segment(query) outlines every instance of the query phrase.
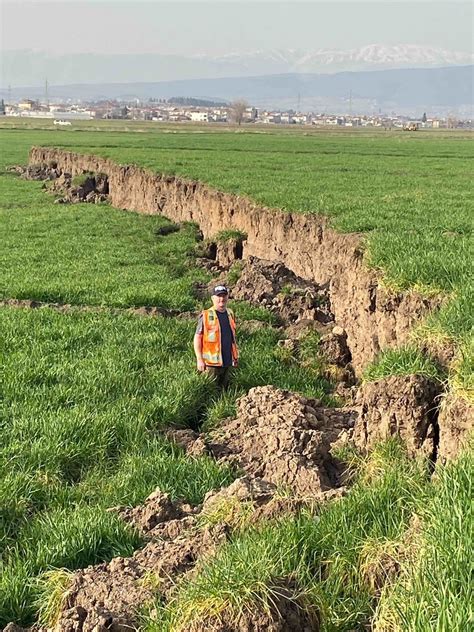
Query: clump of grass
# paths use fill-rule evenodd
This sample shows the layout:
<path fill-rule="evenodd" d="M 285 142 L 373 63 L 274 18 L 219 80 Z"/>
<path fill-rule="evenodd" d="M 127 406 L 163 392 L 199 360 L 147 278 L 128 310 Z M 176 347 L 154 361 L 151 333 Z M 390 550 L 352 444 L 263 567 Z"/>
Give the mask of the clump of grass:
<path fill-rule="evenodd" d="M 234 262 L 230 268 L 227 274 L 227 279 L 228 285 L 232 286 L 236 284 L 240 277 L 245 264 L 240 260 Z"/>
<path fill-rule="evenodd" d="M 213 503 L 211 507 L 202 511 L 199 515 L 198 520 L 198 525 L 203 528 L 220 524 L 225 524 L 235 529 L 240 529 L 249 526 L 256 505 L 251 501 L 241 501 L 235 497 L 221 498 L 220 502 Z"/>
<path fill-rule="evenodd" d="M 373 363 L 364 371 L 363 378 L 364 382 L 369 382 L 395 375 L 403 376 L 404 375 L 416 374 L 423 375 L 439 380 L 443 379 L 443 374 L 438 366 L 428 355 L 418 348 L 414 346 L 401 347 L 403 348 L 388 349 L 380 353 Z"/>
<path fill-rule="evenodd" d="M 85 183 L 89 180 L 95 177 L 95 175 L 91 172 L 85 172 L 81 174 L 78 174 L 73 177 L 71 182 L 73 186 L 79 187 L 84 186 Z"/>
<path fill-rule="evenodd" d="M 222 230 L 212 237 L 212 241 L 219 242 L 223 242 L 232 240 L 239 241 L 243 241 L 247 239 L 247 234 L 241 231 L 233 229 L 225 229 L 227 230 Z"/>
<path fill-rule="evenodd" d="M 49 628 L 54 628 L 58 623 L 62 608 L 67 597 L 67 593 L 72 584 L 73 578 L 73 573 L 66 569 L 54 569 L 43 573 L 38 581 L 38 594 L 36 603 L 38 612 L 38 623 Z"/>

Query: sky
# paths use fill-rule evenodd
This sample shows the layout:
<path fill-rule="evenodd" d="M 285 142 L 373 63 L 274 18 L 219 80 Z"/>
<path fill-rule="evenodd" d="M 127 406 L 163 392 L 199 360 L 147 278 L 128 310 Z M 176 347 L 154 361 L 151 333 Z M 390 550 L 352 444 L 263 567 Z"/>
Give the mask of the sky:
<path fill-rule="evenodd" d="M 169 3 L 161 0 L 134 2 L 112 0 L 82 1 L 61 0 L 52 2 L 11 0 L 1 0 L 1 50 L 31 49 L 60 55 L 74 53 L 158 53 L 182 55 L 219 55 L 257 50 L 285 49 L 313 50 L 322 48 L 349 49 L 371 44 L 393 45 L 400 44 L 415 44 L 469 53 L 473 46 L 473 11 L 471 3 L 454 0 L 443 2 L 428 0 L 390 2 L 386 0 L 374 0 L 370 2 L 332 0 L 328 2 L 319 0 L 275 2 L 268 0 L 237 2 L 222 0 L 211 2 L 175 0 Z"/>

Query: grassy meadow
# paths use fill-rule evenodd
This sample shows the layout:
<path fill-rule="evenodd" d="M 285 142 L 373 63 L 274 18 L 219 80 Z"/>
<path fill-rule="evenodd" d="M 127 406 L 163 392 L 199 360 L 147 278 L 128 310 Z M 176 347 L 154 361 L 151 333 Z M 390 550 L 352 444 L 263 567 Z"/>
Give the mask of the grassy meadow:
<path fill-rule="evenodd" d="M 241 365 L 229 393 L 219 396 L 208 379 L 195 371 L 192 341 L 196 321 L 192 312 L 201 306 L 193 284 L 210 280 L 208 275 L 193 264 L 191 254 L 196 244 L 196 228 L 190 225 L 164 237 L 156 233 L 168 220 L 131 214 L 103 205 L 55 205 L 40 183 L 25 181 L 10 173 L 0 173 L 0 214 L 2 226 L 0 298 L 30 299 L 71 304 L 71 311 L 63 313 L 51 308 L 25 309 L 0 306 L 0 362 L 2 371 L 0 413 L 0 625 L 12 620 L 30 624 L 38 613 L 39 576 L 53 568 L 75 569 L 119 555 L 127 555 L 140 544 L 138 536 L 106 509 L 110 506 L 139 504 L 157 486 L 174 496 L 198 503 L 209 490 L 230 482 L 236 474 L 206 458 L 189 459 L 163 436 L 164 428 L 212 426 L 232 411 L 236 397 L 253 386 L 271 383 L 331 402 L 328 382 L 320 376 L 319 364 L 290 365 L 276 352 L 280 332 L 269 326 L 256 331 L 244 327 L 245 318 L 270 320 L 268 312 L 242 303 L 235 306 L 240 323 Z M 117 308 L 150 305 L 191 312 L 190 318 L 140 316 Z M 15 145 L 1 155 L 5 166 L 22 160 Z"/>
<path fill-rule="evenodd" d="M 66 131 L 54 129 L 49 122 L 6 121 L 0 121 L 0 297 L 72 304 L 71 310 L 0 308 L 0 622 L 33 623 L 49 598 L 48 572 L 61 568 L 72 570 L 134 551 L 141 539 L 107 508 L 140 503 L 156 487 L 197 504 L 208 490 L 230 482 L 237 474 L 205 457 L 190 460 L 162 434 L 167 427 L 212 427 L 233 411 L 235 398 L 253 386 L 272 383 L 331 403 L 330 386 L 321 376 L 319 361 L 311 361 L 314 341 L 307 339 L 302 363 L 291 361 L 276 348 L 280 332 L 269 326 L 256 330 L 244 327 L 247 319 L 270 321 L 268 312 L 241 303 L 235 306 L 240 328 L 241 365 L 229 393 L 219 396 L 207 378 L 195 372 L 191 342 L 195 324 L 193 312 L 202 306 L 194 286 L 210 277 L 193 263 L 196 229 L 191 224 L 164 237 L 156 234 L 166 219 L 132 214 L 103 205 L 56 205 L 39 182 L 24 181 L 4 168 L 25 162 L 31 144 L 59 146 L 202 180 L 218 188 L 252 197 L 265 205 L 330 215 L 337 228 L 367 233 L 367 261 L 384 272 L 387 285 L 450 294 L 450 303 L 424 325 L 422 336 L 455 340 L 461 351 L 452 379 L 463 393 L 472 384 L 472 203 L 469 186 L 473 150 L 464 134 L 399 133 L 207 130 L 199 127 L 161 128 L 155 125 L 91 122 Z M 319 612 L 322 632 L 364 631 L 371 620 L 376 632 L 463 632 L 472 620 L 469 552 L 472 548 L 472 455 L 465 455 L 430 479 L 427 464 L 408 460 L 401 445 L 390 441 L 364 460 L 351 453 L 344 455 L 355 471 L 351 494 L 319 511 L 234 530 L 229 542 L 192 577 L 179 582 L 173 600 L 165 607 L 155 603 L 153 616 L 144 612 L 142 630 L 168 632 L 221 612 L 235 614 L 269 603 L 282 581 L 291 580 L 299 599 Z M 405 353 L 383 356 L 371 376 L 412 369 L 438 376 L 437 367 L 412 345 Z M 190 312 L 190 318 L 150 317 L 126 312 L 126 308 L 145 305 Z M 394 560 L 402 571 L 379 590 Z"/>
<path fill-rule="evenodd" d="M 329 216 L 337 230 L 362 232 L 365 236 L 367 264 L 380 270 L 386 284 L 395 289 L 414 289 L 427 293 L 440 293 L 448 297 L 447 305 L 425 323 L 418 333 L 418 340 L 436 347 L 453 343 L 459 352 L 448 380 L 463 397 L 472 398 L 473 383 L 470 370 L 473 365 L 474 284 L 473 195 L 472 181 L 473 161 L 472 140 L 470 132 L 441 132 L 423 131 L 412 134 L 374 130 L 332 130 L 248 128 L 241 129 L 206 126 L 166 126 L 143 122 L 85 121 L 75 123 L 73 131 L 53 129 L 52 121 L 4 121 L 0 122 L 0 138 L 5 149 L 3 160 L 15 154 L 17 162 L 25 162 L 29 147 L 34 144 L 59 147 L 69 150 L 100 155 L 123 164 L 132 163 L 153 170 L 204 181 L 221 190 L 247 196 L 264 205 L 304 213 L 319 213 Z M 408 372 L 415 369 L 409 350 L 403 360 Z M 12 272 L 16 277 L 22 266 L 20 259 Z"/>

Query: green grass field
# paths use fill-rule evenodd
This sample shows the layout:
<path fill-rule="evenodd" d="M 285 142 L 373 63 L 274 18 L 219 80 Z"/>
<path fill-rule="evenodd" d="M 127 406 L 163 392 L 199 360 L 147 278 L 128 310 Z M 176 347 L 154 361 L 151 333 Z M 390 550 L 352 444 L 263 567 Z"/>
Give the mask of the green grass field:
<path fill-rule="evenodd" d="M 246 332 L 243 322 L 246 318 L 272 320 L 264 310 L 240 303 L 235 306 L 240 323 L 241 364 L 230 392 L 219 397 L 209 379 L 195 371 L 192 344 L 195 319 L 138 316 L 116 309 L 145 305 L 192 311 L 201 306 L 192 287 L 196 281 L 209 281 L 209 276 L 195 265 L 189 256 L 196 244 L 196 229 L 190 225 L 164 237 L 155 233 L 167 220 L 128 213 L 103 205 L 55 205 L 39 183 L 25 181 L 4 172 L 0 175 L 2 236 L 0 297 L 69 303 L 74 307 L 65 314 L 50 308 L 32 310 L 0 306 L 0 362 L 2 369 L 0 406 L 0 625 L 10 621 L 33 622 L 37 613 L 38 576 L 52 568 L 78 568 L 119 555 L 127 555 L 140 544 L 137 535 L 106 509 L 110 506 L 139 504 L 157 486 L 175 496 L 198 504 L 206 492 L 230 481 L 235 474 L 206 458 L 188 459 L 162 435 L 166 427 L 212 426 L 232 411 L 236 397 L 253 386 L 271 383 L 331 402 L 328 382 L 320 376 L 319 365 L 287 365 L 276 351 L 280 333 L 271 327 Z M 1 154 L 6 163 L 20 162 L 17 146 Z"/>
<path fill-rule="evenodd" d="M 423 342 L 431 340 L 434 346 L 454 343 L 459 353 L 449 378 L 451 385 L 463 396 L 472 398 L 474 291 L 473 189 L 471 184 L 473 165 L 472 139 L 469 132 L 422 132 L 415 134 L 396 132 L 338 130 L 334 131 L 249 128 L 242 130 L 194 126 L 165 127 L 148 123 L 94 121 L 77 123 L 72 131 L 54 129 L 51 121 L 33 122 L 3 120 L 0 124 L 0 137 L 4 146 L 3 163 L 25 162 L 29 146 L 36 144 L 101 155 L 123 164 L 133 163 L 154 171 L 180 175 L 206 182 L 218 189 L 247 196 L 264 205 L 305 213 L 321 213 L 330 217 L 334 226 L 341 231 L 357 231 L 365 234 L 367 264 L 380 270 L 386 284 L 395 289 L 413 288 L 428 293 L 442 293 L 450 296 L 447 306 L 426 322 L 419 335 Z M 9 264 L 13 276 L 20 282 L 23 267 L 20 254 L 16 265 Z M 20 129 L 7 129 L 16 123 Z"/>
<path fill-rule="evenodd" d="M 472 380 L 472 211 L 469 184 L 471 151 L 467 136 L 452 134 L 323 133 L 206 131 L 199 127 L 157 130 L 155 126 L 100 124 L 96 133 L 83 124 L 75 131 L 31 129 L 24 121 L 14 122 L 25 129 L 6 129 L 12 121 L 0 121 L 0 223 L 0 298 L 31 299 L 77 305 L 65 314 L 49 308 L 30 310 L 0 306 L 0 625 L 12 620 L 27 624 L 36 619 L 47 572 L 59 568 L 73 569 L 129 553 L 141 543 L 137 535 L 106 508 L 140 503 L 157 486 L 174 496 L 198 503 L 209 489 L 229 482 L 236 474 L 207 458 L 189 459 L 162 435 L 167 426 L 213 426 L 232 411 L 236 397 L 253 386 L 270 383 L 331 402 L 330 385 L 321 377 L 319 362 L 291 363 L 276 348 L 279 332 L 270 326 L 254 332 L 245 329 L 245 318 L 269 321 L 268 312 L 243 304 L 235 306 L 240 326 L 241 364 L 230 393 L 219 397 L 206 377 L 195 373 L 192 349 L 193 319 L 135 316 L 120 308 L 148 305 L 188 311 L 201 307 L 193 286 L 209 277 L 194 265 L 195 228 L 190 225 L 163 238 L 155 233 L 167 220 L 124 212 L 105 205 L 55 205 L 39 183 L 22 180 L 4 170 L 7 165 L 25 163 L 31 144 L 60 146 L 200 179 L 224 190 L 245 194 L 267 205 L 329 214 L 340 229 L 367 232 L 367 261 L 384 271 L 388 285 L 451 293 L 451 302 L 423 328 L 423 335 L 456 339 L 462 354 L 455 376 L 464 392 Z M 425 464 L 409 461 L 395 442 L 379 448 L 367 461 L 354 461 L 359 474 L 351 494 L 316 515 L 307 514 L 235 532 L 227 545 L 194 576 L 177 585 L 176 598 L 153 621 L 144 615 L 143 629 L 169 631 L 177 619 L 187 622 L 220 609 L 254 609 L 256 603 L 265 603 L 283 578 L 295 580 L 303 598 L 320 612 L 323 632 L 362 630 L 372 618 L 377 631 L 463 632 L 472 617 L 468 554 L 472 547 L 472 454 L 462 457 L 430 482 Z M 395 353 L 371 370 L 379 375 L 416 366 L 418 371 L 437 375 L 435 366 L 412 347 L 406 355 Z M 388 556 L 394 555 L 403 572 L 379 594 L 372 580 Z M 81 306 L 101 307 L 101 311 L 84 311 Z"/>

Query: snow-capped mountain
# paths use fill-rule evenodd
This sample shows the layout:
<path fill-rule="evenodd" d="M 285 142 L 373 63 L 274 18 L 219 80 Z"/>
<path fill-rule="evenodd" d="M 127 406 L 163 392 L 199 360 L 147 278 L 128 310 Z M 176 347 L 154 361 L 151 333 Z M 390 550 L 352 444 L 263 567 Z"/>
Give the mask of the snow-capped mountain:
<path fill-rule="evenodd" d="M 429 67 L 472 64 L 474 60 L 474 54 L 447 50 L 428 46 L 422 46 L 414 44 L 389 46 L 372 44 L 360 48 L 344 50 L 332 49 L 317 49 L 310 51 L 291 49 L 286 50 L 254 51 L 247 53 L 232 53 L 220 57 L 200 55 L 199 58 L 215 64 L 232 66 L 233 68 L 240 67 L 247 72 L 255 68 L 266 73 L 273 72 L 277 73 L 296 72 L 338 72 L 348 70 L 368 70 L 410 67 Z"/>
<path fill-rule="evenodd" d="M 401 68 L 426 68 L 471 65 L 474 57 L 471 53 L 456 52 L 430 47 L 415 45 L 386 46 L 373 44 L 356 49 L 346 50 L 317 49 L 310 51 L 293 49 L 283 50 L 260 50 L 241 53 L 235 52 L 219 56 L 203 55 L 188 56 L 156 54 L 80 54 L 54 55 L 43 52 L 27 50 L 6 51 L 1 54 L 0 73 L 0 86 L 42 86 L 46 77 L 50 85 L 63 85 L 77 83 L 148 82 L 245 77 L 294 73 L 299 74 L 317 73 L 330 74 L 347 71 L 383 70 Z"/>

